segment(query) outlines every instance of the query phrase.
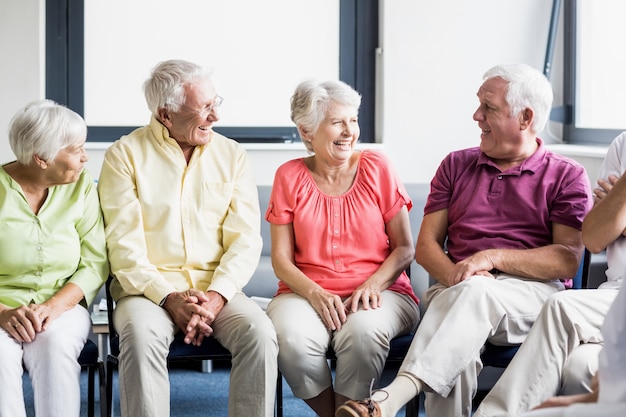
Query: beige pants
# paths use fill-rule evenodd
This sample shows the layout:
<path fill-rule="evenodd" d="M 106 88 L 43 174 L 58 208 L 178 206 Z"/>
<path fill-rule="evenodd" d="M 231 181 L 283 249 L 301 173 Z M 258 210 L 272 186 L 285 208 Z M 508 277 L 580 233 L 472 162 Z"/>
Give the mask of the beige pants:
<path fill-rule="evenodd" d="M 619 291 L 611 289 L 594 289 L 592 290 L 569 290 L 554 295 L 547 301 L 524 343 L 495 386 L 482 402 L 475 415 L 492 417 L 517 416 L 539 404 L 548 398 L 560 393 L 569 394 L 586 389 L 579 381 L 587 381 L 597 368 L 597 363 L 603 340 L 601 328 L 609 308 Z"/>
<path fill-rule="evenodd" d="M 559 281 L 536 281 L 500 274 L 497 279 L 480 276 L 475 276 L 449 288 L 436 284 L 427 291 L 424 298 L 428 305 L 408 353 L 399 371 L 411 374 L 426 384 L 426 412 L 429 417 L 455 417 L 471 415 L 472 400 L 476 392 L 478 375 L 482 368 L 480 357 L 481 350 L 486 341 L 501 345 L 519 344 L 524 340 L 543 304 L 548 297 L 564 288 Z"/>
<path fill-rule="evenodd" d="M 383 300 L 381 308 L 366 310 L 361 309 L 350 315 L 341 330 L 333 332 L 328 330 L 311 304 L 304 298 L 295 294 L 283 294 L 275 297 L 269 305 L 267 311 L 275 326 L 279 343 L 279 367 L 295 396 L 304 399 L 314 398 L 333 384 L 332 377 L 326 358 L 327 349 L 332 346 L 337 358 L 334 388 L 335 392 L 352 399 L 359 399 L 369 396 L 369 389 L 373 378 L 377 383 L 382 373 L 389 349 L 389 341 L 394 337 L 408 333 L 414 329 L 419 320 L 419 310 L 416 304 L 410 297 L 390 291 L 382 291 Z"/>
<path fill-rule="evenodd" d="M 171 343 L 178 329 L 164 309 L 142 296 L 131 296 L 120 299 L 114 311 L 115 326 L 120 338 L 119 372 L 120 398 L 122 417 L 170 417 L 170 391 L 166 358 Z M 278 347 L 272 323 L 260 307 L 242 293 L 238 293 L 224 307 L 212 325 L 216 339 L 231 352 L 233 358 L 231 371 L 229 397 L 229 417 L 273 416 L 277 375 L 277 359 Z M 197 396 L 203 396 L 203 386 L 197 386 Z"/>

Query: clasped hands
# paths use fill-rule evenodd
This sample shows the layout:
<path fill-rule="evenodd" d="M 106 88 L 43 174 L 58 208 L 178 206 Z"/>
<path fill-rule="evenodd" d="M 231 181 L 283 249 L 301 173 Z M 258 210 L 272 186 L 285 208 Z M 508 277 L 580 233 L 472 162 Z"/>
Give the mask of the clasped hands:
<path fill-rule="evenodd" d="M 170 315 L 175 323 L 185 334 L 184 343 L 200 346 L 204 338 L 210 336 L 213 332 L 211 325 L 227 301 L 218 293 L 214 291 L 205 292 L 195 289 L 191 289 L 183 292 L 173 292 L 168 295 L 163 306 Z"/>
<path fill-rule="evenodd" d="M 32 304 L 20 306 L 12 309 L 7 308 L 0 312 L 0 326 L 15 339 L 19 342 L 25 343 L 29 343 L 35 340 L 36 334 L 45 330 L 48 323 L 58 316 L 60 313 L 45 303 L 43 304 Z"/>

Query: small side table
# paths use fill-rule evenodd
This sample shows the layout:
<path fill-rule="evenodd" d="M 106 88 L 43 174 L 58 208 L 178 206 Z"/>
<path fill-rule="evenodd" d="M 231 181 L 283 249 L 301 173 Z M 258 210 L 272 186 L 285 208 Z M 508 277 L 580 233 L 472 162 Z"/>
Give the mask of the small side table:
<path fill-rule="evenodd" d="M 92 332 L 97 335 L 98 339 L 98 349 L 100 358 L 104 360 L 109 349 L 108 342 L 109 327 L 108 326 L 108 316 L 106 311 L 95 311 L 91 313 L 92 328 Z"/>

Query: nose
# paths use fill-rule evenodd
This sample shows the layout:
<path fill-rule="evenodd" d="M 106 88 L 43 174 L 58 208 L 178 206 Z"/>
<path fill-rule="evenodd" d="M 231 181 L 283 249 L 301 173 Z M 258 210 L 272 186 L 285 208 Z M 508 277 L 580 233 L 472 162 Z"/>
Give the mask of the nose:
<path fill-rule="evenodd" d="M 82 149 L 81 162 L 87 162 L 89 159 L 89 157 L 85 149 L 84 148 Z"/>
<path fill-rule="evenodd" d="M 212 107 L 208 114 L 207 115 L 207 120 L 213 122 L 219 121 L 220 117 L 217 107 Z"/>
<path fill-rule="evenodd" d="M 484 115 L 480 107 L 478 107 L 475 111 L 473 115 L 473 120 L 478 121 L 483 121 L 484 119 Z"/>

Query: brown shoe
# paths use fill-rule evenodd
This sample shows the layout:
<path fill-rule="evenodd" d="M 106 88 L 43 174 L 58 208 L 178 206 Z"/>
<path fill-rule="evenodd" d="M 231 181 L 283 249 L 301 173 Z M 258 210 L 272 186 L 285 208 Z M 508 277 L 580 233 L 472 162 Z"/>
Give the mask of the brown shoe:
<path fill-rule="evenodd" d="M 381 411 L 379 405 L 374 401 L 370 398 L 358 401 L 350 400 L 346 401 L 343 405 L 338 408 L 335 415 L 337 417 L 381 417 Z"/>

